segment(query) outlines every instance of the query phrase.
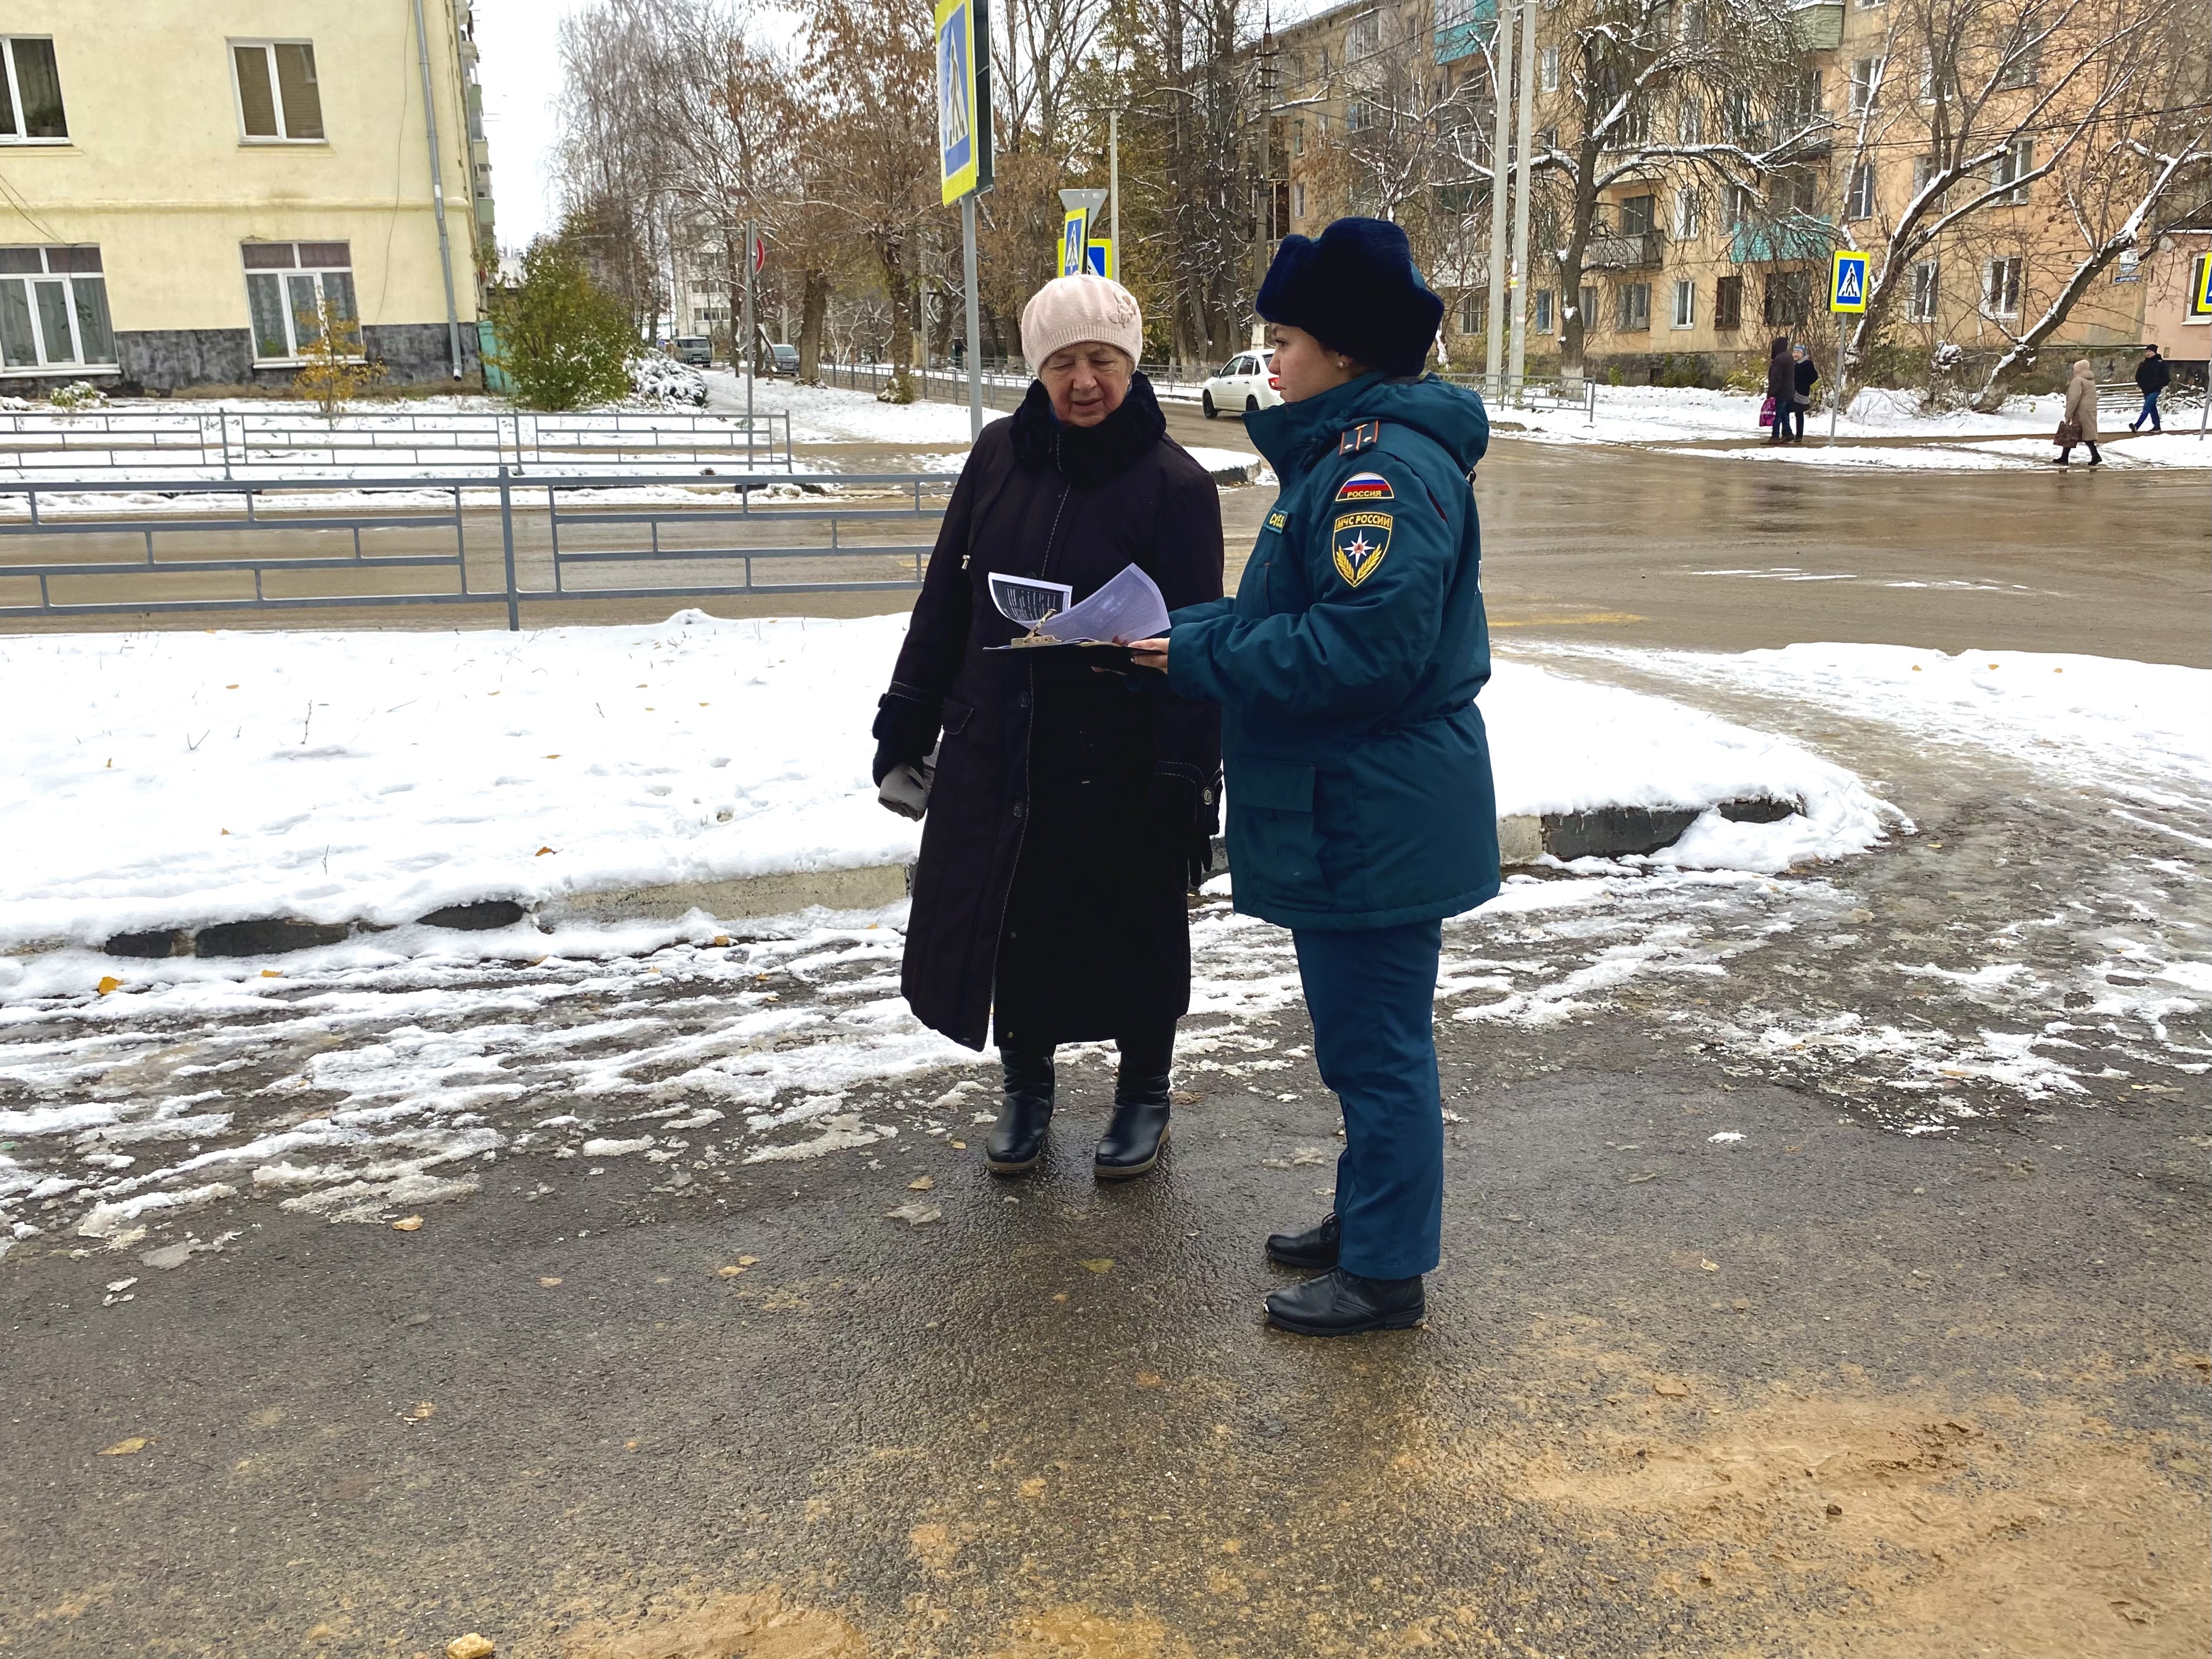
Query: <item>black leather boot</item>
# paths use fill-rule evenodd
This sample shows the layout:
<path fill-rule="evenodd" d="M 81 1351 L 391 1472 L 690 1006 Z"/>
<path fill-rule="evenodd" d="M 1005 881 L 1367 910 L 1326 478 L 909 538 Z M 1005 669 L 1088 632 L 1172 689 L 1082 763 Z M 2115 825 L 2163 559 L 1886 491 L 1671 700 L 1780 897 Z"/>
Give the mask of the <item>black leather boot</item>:
<path fill-rule="evenodd" d="M 1350 1335 L 1378 1329 L 1405 1329 L 1421 1324 L 1425 1316 L 1424 1281 L 1420 1277 L 1395 1279 L 1369 1279 L 1351 1273 L 1340 1267 L 1297 1285 L 1270 1294 L 1265 1300 L 1268 1323 L 1298 1334 L 1327 1337 Z"/>
<path fill-rule="evenodd" d="M 1054 1107 L 1054 1078 L 1052 1050 L 1010 1049 L 1001 1046 L 1001 1056 L 1005 1078 L 1002 1109 L 986 1140 L 986 1167 L 995 1176 L 1025 1174 L 1038 1163 Z"/>
<path fill-rule="evenodd" d="M 1173 1030 L 1121 1042 L 1114 1115 L 1094 1154 L 1094 1176 L 1103 1181 L 1127 1180 L 1145 1175 L 1154 1167 L 1169 1132 L 1170 1071 Z"/>
<path fill-rule="evenodd" d="M 1271 1234 L 1266 1243 L 1266 1255 L 1279 1265 L 1309 1271 L 1328 1270 L 1337 1265 L 1340 1243 L 1340 1224 L 1333 1212 L 1315 1227 L 1296 1233 Z"/>

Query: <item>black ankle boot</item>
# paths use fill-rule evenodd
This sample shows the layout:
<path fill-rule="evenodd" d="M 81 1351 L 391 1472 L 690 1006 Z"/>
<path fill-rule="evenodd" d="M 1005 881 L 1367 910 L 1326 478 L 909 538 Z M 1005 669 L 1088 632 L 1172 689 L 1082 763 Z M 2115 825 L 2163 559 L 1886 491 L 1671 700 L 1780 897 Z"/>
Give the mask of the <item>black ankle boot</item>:
<path fill-rule="evenodd" d="M 1340 1227 L 1338 1217 L 1332 1212 L 1318 1225 L 1300 1232 L 1270 1235 L 1265 1246 L 1267 1257 L 1279 1265 L 1309 1271 L 1327 1270 L 1338 1265 L 1340 1240 Z"/>
<path fill-rule="evenodd" d="M 1149 1074 L 1124 1066 L 1118 1074 L 1114 1115 L 1094 1154 L 1094 1174 L 1097 1179 L 1112 1182 L 1140 1176 L 1154 1168 L 1169 1131 L 1170 1074 L 1165 1070 Z"/>
<path fill-rule="evenodd" d="M 1317 1278 L 1267 1296 L 1265 1304 L 1268 1323 L 1298 1334 L 1327 1337 L 1350 1335 L 1376 1329 L 1405 1329 L 1421 1324 L 1425 1320 L 1425 1288 L 1421 1277 L 1396 1279 L 1370 1279 L 1350 1273 L 1339 1267 Z"/>
<path fill-rule="evenodd" d="M 1010 1050 L 1001 1047 L 1005 1078 L 1002 1109 L 986 1141 L 986 1166 L 994 1175 L 1008 1176 L 1025 1173 L 1038 1163 L 1054 1107 L 1054 1079 L 1052 1051 Z"/>

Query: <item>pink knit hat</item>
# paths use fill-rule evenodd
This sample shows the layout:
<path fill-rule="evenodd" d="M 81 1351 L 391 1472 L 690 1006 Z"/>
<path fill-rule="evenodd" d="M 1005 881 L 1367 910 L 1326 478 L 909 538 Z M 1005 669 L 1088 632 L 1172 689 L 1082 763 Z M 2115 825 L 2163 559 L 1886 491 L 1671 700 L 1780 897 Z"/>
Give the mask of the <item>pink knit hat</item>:
<path fill-rule="evenodd" d="M 1023 314 L 1021 331 L 1024 355 L 1034 372 L 1055 351 L 1079 342 L 1100 342 L 1121 349 L 1134 363 L 1142 356 L 1142 313 L 1133 296 L 1119 283 L 1090 273 L 1058 277 L 1046 283 L 1029 301 Z"/>

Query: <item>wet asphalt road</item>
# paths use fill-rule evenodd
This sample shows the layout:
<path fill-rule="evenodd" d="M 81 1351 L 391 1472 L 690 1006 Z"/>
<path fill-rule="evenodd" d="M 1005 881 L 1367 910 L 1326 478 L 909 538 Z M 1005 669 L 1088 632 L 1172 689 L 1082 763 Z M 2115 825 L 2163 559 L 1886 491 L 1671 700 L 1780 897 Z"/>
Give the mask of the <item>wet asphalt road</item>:
<path fill-rule="evenodd" d="M 1261 1237 L 1325 1207 L 1335 1121 L 1296 1006 L 1221 1024 L 1286 1062 L 1272 1071 L 1187 1046 L 1171 1156 L 1152 1180 L 1101 1189 L 1086 1169 L 1108 1084 L 1103 1061 L 1072 1066 L 1048 1168 L 1012 1186 L 981 1172 L 969 1098 L 935 1098 L 963 1073 L 854 1084 L 847 1104 L 908 1127 L 897 1139 L 816 1159 L 674 1168 L 610 1157 L 595 1179 L 544 1148 L 502 1152 L 480 1192 L 405 1233 L 286 1213 L 252 1188 L 191 1218 L 239 1239 L 167 1272 L 98 1242 L 41 1237 L 0 1267 L 0 1653 L 416 1656 L 480 1630 L 506 1655 L 1190 1659 L 1217 1655 L 2012 1656 L 2198 1655 L 2208 1644 L 2207 1030 L 2155 998 L 2158 965 L 2206 957 L 2208 813 L 2188 800 L 2131 821 L 2047 772 L 1920 743 L 1867 719 L 1674 685 L 1659 689 L 1807 740 L 1882 784 L 1920 834 L 1860 860 L 1733 892 L 1634 892 L 1565 917 L 1477 916 L 1448 948 L 1509 983 L 1570 963 L 1590 987 L 1548 1021 L 1466 1018 L 1471 999 L 1439 1005 L 1450 1130 L 1445 1256 L 1425 1331 L 1319 1345 L 1262 1329 Z M 2202 512 L 2124 555 L 2036 564 L 2034 523 L 2104 514 L 2063 479 L 2013 479 L 2007 558 L 2054 596 L 2009 611 L 2001 593 L 1930 601 L 1928 641 L 2161 656 L 2168 614 L 2202 613 Z M 1640 616 L 1667 644 L 1848 637 L 1853 586 L 1674 576 L 1683 609 L 1607 598 L 1668 522 L 1648 513 L 1577 552 L 1630 463 L 1610 458 L 1551 548 L 1492 534 L 1498 586 Z M 351 1036 L 282 1035 L 238 1050 L 234 1095 L 404 1027 L 465 1031 L 495 1015 L 425 1006 Z M 604 993 L 605 1014 L 716 1016 L 672 952 Z M 2163 513 L 2202 483 L 2102 478 Z M 1765 483 L 1711 495 L 1757 540 Z M 2072 1085 L 2021 1087 L 2008 1054 L 2063 1060 Z M 1559 623 L 1528 635 L 1609 641 L 1630 624 Z M 926 1176 L 933 1223 L 888 1219 Z M 1983 568 L 1955 538 L 1924 555 L 1942 570 Z M 787 991 L 829 999 L 851 967 Z"/>

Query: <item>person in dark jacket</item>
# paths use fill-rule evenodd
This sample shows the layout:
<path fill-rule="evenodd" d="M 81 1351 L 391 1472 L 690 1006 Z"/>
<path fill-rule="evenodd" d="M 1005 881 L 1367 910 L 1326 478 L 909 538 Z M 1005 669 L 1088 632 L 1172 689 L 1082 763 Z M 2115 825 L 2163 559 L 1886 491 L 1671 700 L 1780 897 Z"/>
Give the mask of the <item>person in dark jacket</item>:
<path fill-rule="evenodd" d="M 1771 343 L 1765 396 L 1772 402 L 1773 416 L 1768 436 L 1769 444 L 1785 443 L 1789 412 L 1795 397 L 1796 376 L 1788 337 L 1776 337 Z"/>
<path fill-rule="evenodd" d="M 2144 421 L 2148 420 L 2154 433 L 2163 431 L 2158 404 L 2160 395 L 2171 382 L 2170 366 L 2154 343 L 2145 347 L 2145 355 L 2135 372 L 2134 380 L 2143 396 L 2142 410 L 2130 426 L 2130 432 L 2139 430 Z"/>
<path fill-rule="evenodd" d="M 1166 640 L 1143 642 L 1138 661 L 1163 668 L 1176 694 L 1222 705 L 1231 874 L 1237 909 L 1291 929 L 1322 1078 L 1341 1102 L 1346 1133 L 1332 1212 L 1314 1227 L 1267 1240 L 1270 1258 L 1321 1275 L 1267 1298 L 1268 1320 L 1300 1334 L 1334 1335 L 1419 1323 L 1426 1313 L 1422 1279 L 1440 1260 L 1443 1127 L 1432 1019 L 1443 918 L 1474 908 L 1499 890 L 1495 802 L 1484 723 L 1474 702 L 1490 672 L 1472 471 L 1486 447 L 1488 420 L 1479 396 L 1423 374 L 1443 307 L 1414 269 L 1403 229 L 1381 220 L 1339 219 L 1317 239 L 1285 238 L 1261 286 L 1256 310 L 1273 325 L 1284 404 L 1246 416 L 1246 429 L 1283 483 L 1233 599 L 1176 611 Z"/>
<path fill-rule="evenodd" d="M 1128 1178 L 1152 1170 L 1167 1135 L 1175 1024 L 1189 1005 L 1188 889 L 1207 866 L 1218 811 L 1218 711 L 1170 694 L 1148 674 L 1095 672 L 1077 652 L 998 652 L 1021 631 L 992 602 L 986 579 L 998 572 L 1069 584 L 1079 602 L 1133 562 L 1152 577 L 1170 607 L 1213 600 L 1222 592 L 1223 547 L 1218 495 L 1211 477 L 1174 441 L 1137 360 L 1143 337 L 1137 301 L 1116 283 L 1085 274 L 1048 283 L 1024 311 L 1022 343 L 1038 375 L 1015 415 L 984 428 L 954 489 L 875 729 L 877 781 L 937 750 L 906 940 L 901 988 L 921 1022 L 971 1048 L 994 1035 L 1006 1074 L 1003 1108 L 985 1148 L 994 1174 L 1018 1175 L 1038 1163 L 1054 1105 L 1056 1044 L 1113 1039 L 1121 1049 L 1114 1115 L 1093 1160 L 1101 1179 Z"/>
<path fill-rule="evenodd" d="M 1801 343 L 1792 347 L 1792 388 L 1790 410 L 1792 424 L 1791 441 L 1802 442 L 1804 435 L 1806 414 L 1809 407 L 1812 390 L 1820 377 L 1808 347 Z"/>

